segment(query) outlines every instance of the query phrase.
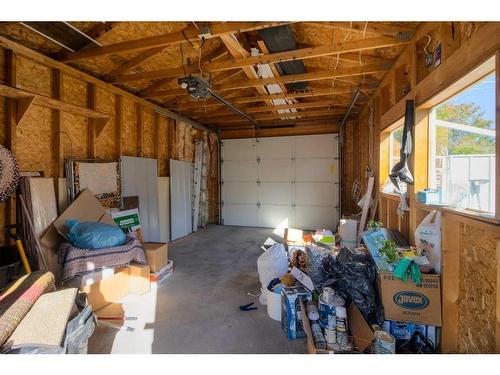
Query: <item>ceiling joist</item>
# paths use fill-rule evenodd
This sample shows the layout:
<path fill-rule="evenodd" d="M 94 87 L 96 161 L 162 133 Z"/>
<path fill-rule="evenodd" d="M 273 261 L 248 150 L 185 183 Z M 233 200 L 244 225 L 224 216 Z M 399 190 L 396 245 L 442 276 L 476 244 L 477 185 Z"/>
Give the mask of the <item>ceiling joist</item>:
<path fill-rule="evenodd" d="M 88 48 L 80 51 L 65 54 L 60 60 L 64 62 L 67 62 L 119 53 L 147 49 L 155 47 L 175 45 L 189 41 L 192 42 L 200 40 L 200 32 L 195 26 L 191 26 L 183 32 L 177 32 L 149 37 L 145 38 L 122 42 L 101 47 Z M 212 38 L 234 33 L 253 31 L 265 28 L 286 24 L 289 22 L 223 22 L 210 25 L 210 35 Z"/>

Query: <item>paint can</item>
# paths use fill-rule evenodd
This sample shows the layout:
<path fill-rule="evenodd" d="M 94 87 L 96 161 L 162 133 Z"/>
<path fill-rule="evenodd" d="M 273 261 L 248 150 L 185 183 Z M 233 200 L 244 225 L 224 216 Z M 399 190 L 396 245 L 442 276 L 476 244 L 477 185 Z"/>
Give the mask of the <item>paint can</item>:
<path fill-rule="evenodd" d="M 325 338 L 322 332 L 322 330 L 320 326 L 317 322 L 313 322 L 311 326 L 315 348 L 320 349 L 326 349 L 327 343 L 325 342 Z"/>
<path fill-rule="evenodd" d="M 345 302 L 343 298 L 336 294 L 334 290 L 330 288 L 324 288 L 322 295 L 320 295 L 318 302 L 319 315 L 320 325 L 323 329 L 335 329 L 336 323 L 336 317 L 335 308 L 338 307 L 344 306 Z"/>
<path fill-rule="evenodd" d="M 342 306 L 338 306 L 335 310 L 336 314 L 336 327 L 337 343 L 339 347 L 339 351 L 352 351 L 352 346 L 349 339 L 348 332 L 347 313 L 346 308 Z"/>
<path fill-rule="evenodd" d="M 330 349 L 337 342 L 336 337 L 336 329 L 331 329 L 325 328 L 324 330 L 324 334 L 325 340 Z"/>
<path fill-rule="evenodd" d="M 396 348 L 396 341 L 394 337 L 390 334 L 381 330 L 379 330 L 374 333 L 374 350 L 376 354 L 395 354 Z"/>

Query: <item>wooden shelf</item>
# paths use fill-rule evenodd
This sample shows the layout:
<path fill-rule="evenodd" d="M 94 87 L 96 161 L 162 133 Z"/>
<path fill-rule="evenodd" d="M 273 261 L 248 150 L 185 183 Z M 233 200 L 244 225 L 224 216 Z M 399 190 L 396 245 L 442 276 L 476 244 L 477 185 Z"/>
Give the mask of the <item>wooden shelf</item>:
<path fill-rule="evenodd" d="M 17 101 L 17 123 L 20 127 L 24 117 L 31 107 L 32 105 L 36 105 L 57 110 L 64 112 L 89 118 L 95 120 L 96 130 L 96 136 L 98 136 L 109 122 L 112 116 L 110 115 L 87 108 L 79 106 L 53 98 L 38 94 L 25 90 L 3 84 L 0 84 L 0 96 L 8 97 Z"/>

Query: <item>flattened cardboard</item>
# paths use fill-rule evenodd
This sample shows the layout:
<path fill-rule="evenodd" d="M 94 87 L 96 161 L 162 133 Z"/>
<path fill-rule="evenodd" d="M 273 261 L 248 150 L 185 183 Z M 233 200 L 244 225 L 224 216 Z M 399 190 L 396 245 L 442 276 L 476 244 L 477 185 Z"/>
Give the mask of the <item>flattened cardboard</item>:
<path fill-rule="evenodd" d="M 66 220 L 72 219 L 76 219 L 80 221 L 89 221 L 100 222 L 116 226 L 113 220 L 91 191 L 89 189 L 82 191 L 78 197 L 52 224 L 55 229 L 61 236 L 66 237 L 68 231 L 65 225 Z M 42 243 L 49 245 L 57 242 L 57 238 L 54 238 L 55 234 L 54 231 L 48 230 L 46 234 L 42 238 Z"/>
<path fill-rule="evenodd" d="M 390 320 L 403 321 L 440 327 L 442 325 L 441 306 L 441 279 L 440 275 L 436 275 L 422 274 L 422 283 L 417 285 L 411 280 L 404 282 L 396 278 L 389 272 L 381 272 L 379 277 L 381 296 L 385 314 L 385 319 Z"/>
<path fill-rule="evenodd" d="M 149 267 L 150 267 L 151 273 L 156 273 L 163 269 L 167 265 L 168 261 L 168 244 L 164 243 L 152 242 L 144 242 L 143 245 Z"/>

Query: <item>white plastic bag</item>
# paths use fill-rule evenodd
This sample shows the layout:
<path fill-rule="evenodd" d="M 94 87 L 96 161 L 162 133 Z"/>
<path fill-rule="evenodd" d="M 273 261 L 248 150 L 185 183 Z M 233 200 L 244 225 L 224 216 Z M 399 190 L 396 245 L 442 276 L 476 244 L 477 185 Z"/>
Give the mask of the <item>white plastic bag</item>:
<path fill-rule="evenodd" d="M 267 285 L 275 278 L 283 276 L 288 270 L 288 260 L 285 248 L 282 243 L 276 243 L 257 258 L 257 267 L 262 288 L 262 292 L 259 299 L 260 303 L 265 304 L 267 303 L 266 293 Z"/>
<path fill-rule="evenodd" d="M 426 256 L 429 260 L 430 265 L 434 268 L 437 273 L 441 273 L 441 212 L 434 210 L 424 218 L 415 231 L 415 242 L 418 249 L 422 250 L 422 254 Z"/>

